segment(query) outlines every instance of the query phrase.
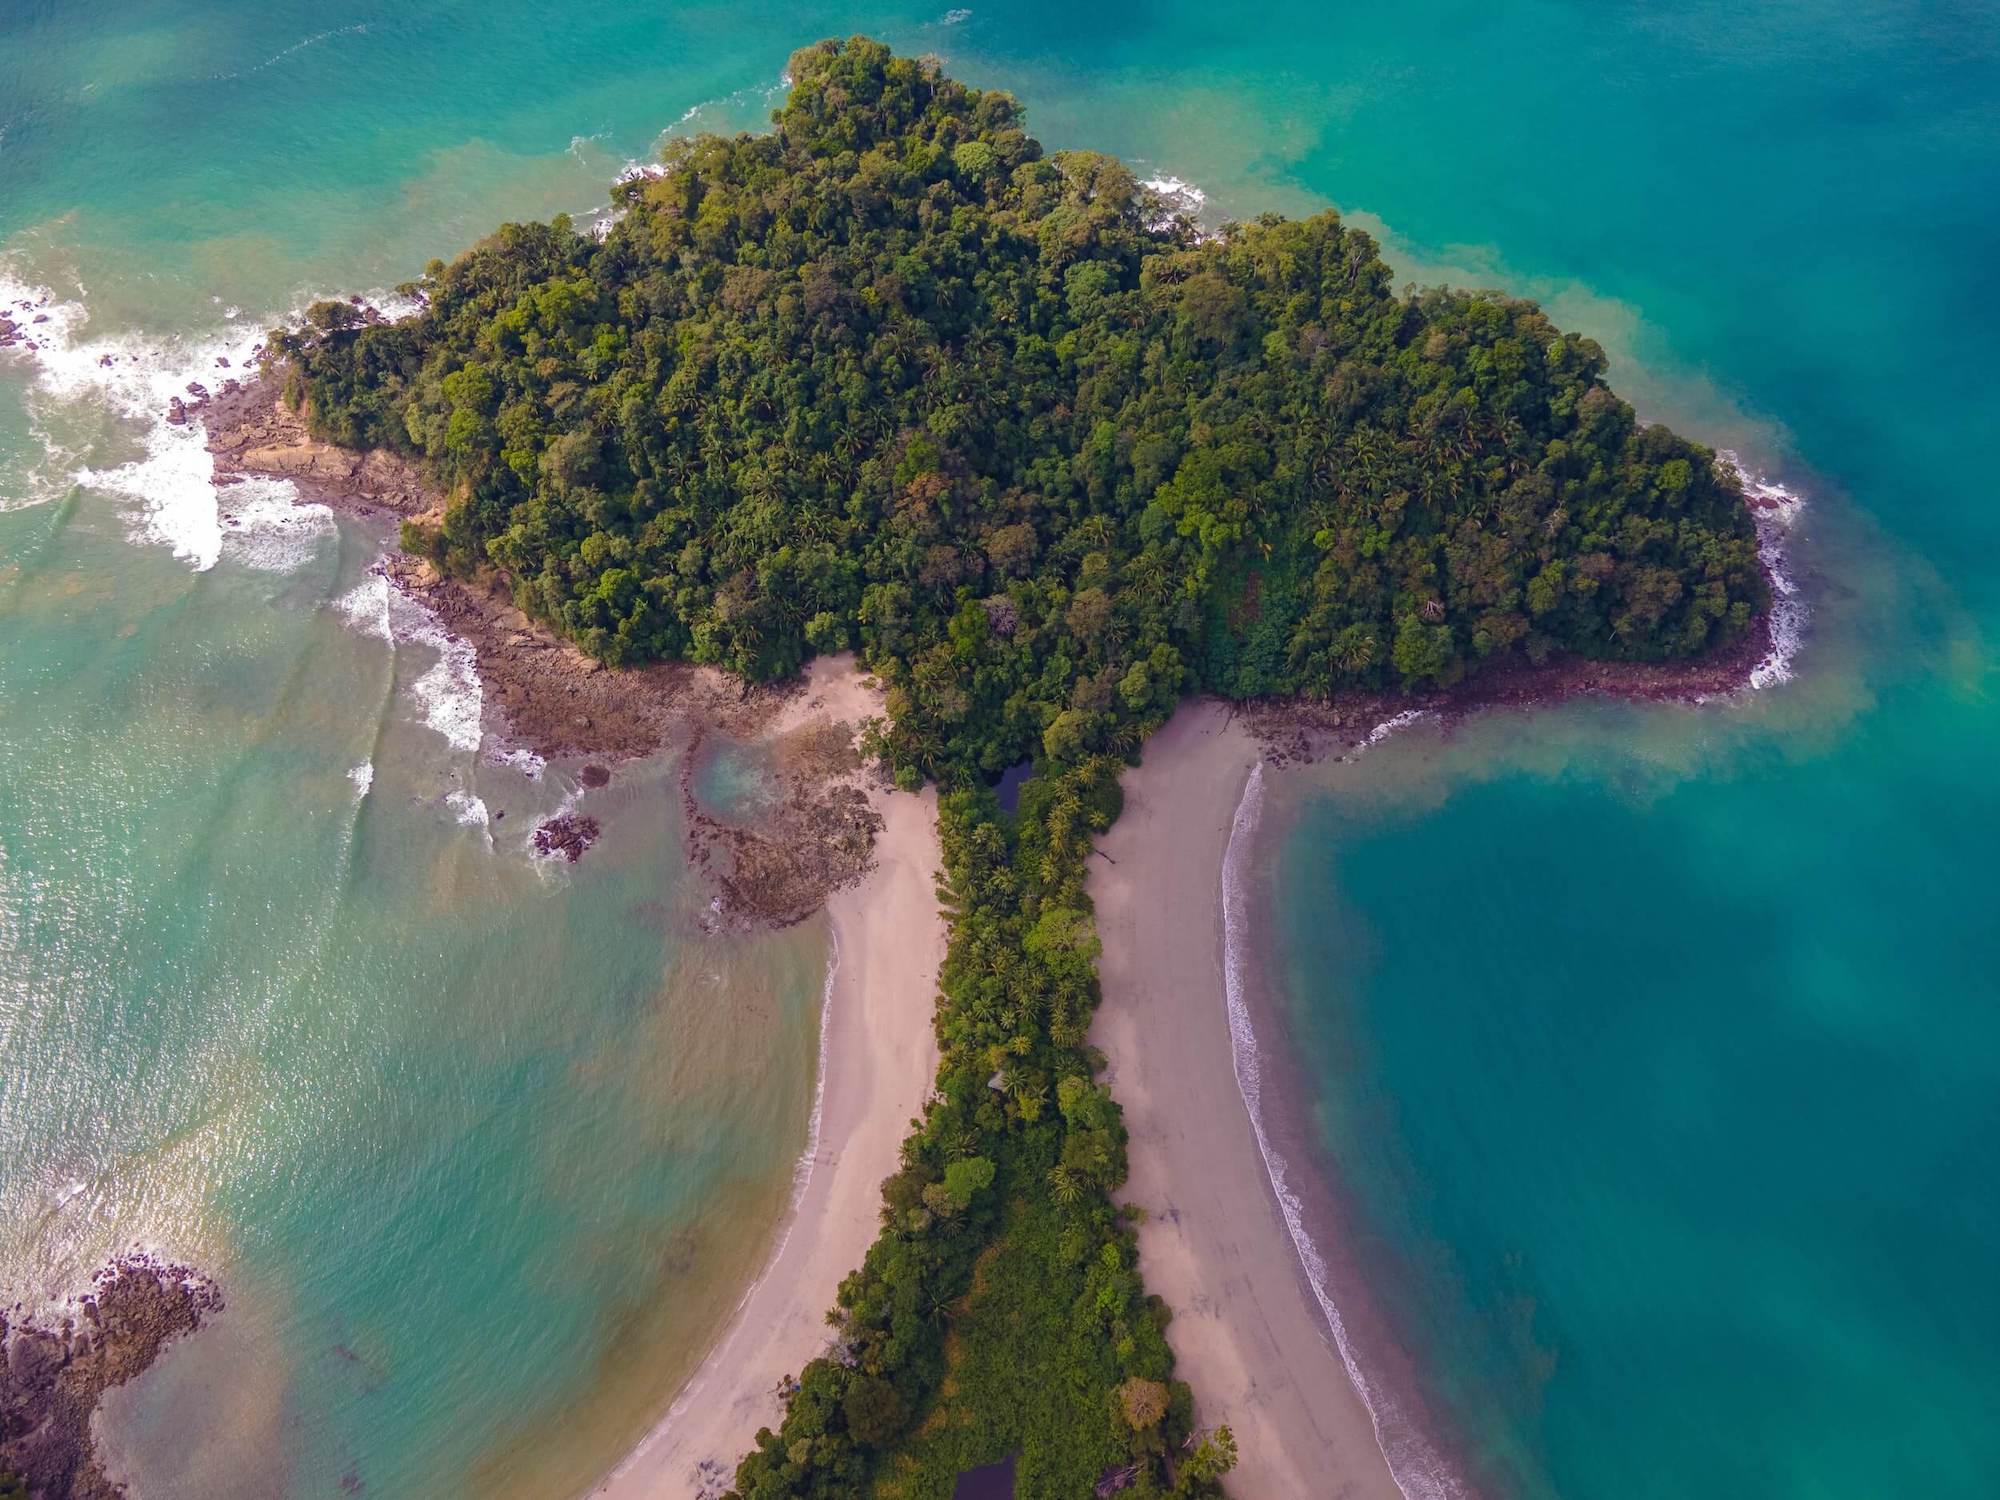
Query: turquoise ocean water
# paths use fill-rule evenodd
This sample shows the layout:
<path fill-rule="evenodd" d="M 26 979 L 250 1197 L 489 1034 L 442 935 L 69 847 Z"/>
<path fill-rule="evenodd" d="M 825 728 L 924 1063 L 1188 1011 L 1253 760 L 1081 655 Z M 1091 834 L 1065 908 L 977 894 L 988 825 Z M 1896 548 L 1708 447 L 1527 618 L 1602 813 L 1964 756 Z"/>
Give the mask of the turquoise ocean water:
<path fill-rule="evenodd" d="M 197 1496 L 567 1494 L 644 1425 L 741 1283 L 743 1251 L 780 1210 L 804 1127 L 822 941 L 813 929 L 749 946 L 701 937 L 663 765 L 613 787 L 605 842 L 573 870 L 526 859 L 528 824 L 572 790 L 574 767 L 498 765 L 479 743 L 461 662 L 365 572 L 380 539 L 256 489 L 215 496 L 197 445 L 158 424 L 163 399 L 315 293 L 389 287 L 506 217 L 587 211 L 664 129 L 754 128 L 777 99 L 784 56 L 817 36 L 863 29 L 1023 95 L 1044 141 L 1104 148 L 1203 189 L 1211 216 L 1337 205 L 1381 230 L 1401 267 L 1527 291 L 1608 345 L 1629 395 L 1808 497 L 1792 550 L 1814 617 L 1794 681 L 1703 713 L 1590 706 L 1402 738 L 1273 791 L 1256 852 L 1270 1020 L 1287 1039 L 1311 1220 L 1343 1230 L 1333 1269 L 1364 1358 L 1468 1485 L 1499 1495 L 1970 1496 L 2000 1492 L 1996 1044 L 1990 629 L 1999 603 L 1988 275 L 2000 252 L 2000 9 L 1795 1 L 1780 5 L 1053 6 L 372 4 L 85 4 L 0 7 L 0 303 L 48 299 L 34 355 L 0 354 L 0 1271 L 9 1296 L 58 1296 L 110 1250 L 141 1242 L 221 1272 L 233 1312 L 115 1403 L 106 1425 L 148 1496 Z"/>

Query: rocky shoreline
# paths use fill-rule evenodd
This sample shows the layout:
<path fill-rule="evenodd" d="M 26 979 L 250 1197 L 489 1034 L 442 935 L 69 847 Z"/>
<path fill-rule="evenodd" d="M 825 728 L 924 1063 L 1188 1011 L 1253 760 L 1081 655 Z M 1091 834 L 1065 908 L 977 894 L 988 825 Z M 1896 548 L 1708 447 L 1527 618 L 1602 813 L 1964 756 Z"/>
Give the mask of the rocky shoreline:
<path fill-rule="evenodd" d="M 380 449 L 363 454 L 312 439 L 302 416 L 282 405 L 278 380 L 261 374 L 243 383 L 228 381 L 220 393 L 201 397 L 183 413 L 201 418 L 218 485 L 250 477 L 291 479 L 302 499 L 366 517 L 416 518 L 441 509 L 442 503 L 410 463 Z"/>
<path fill-rule="evenodd" d="M 694 860 L 715 885 L 710 926 L 738 931 L 791 925 L 818 910 L 830 893 L 867 873 L 880 817 L 872 811 L 851 730 L 829 735 L 827 722 L 791 724 L 807 690 L 801 682 L 750 686 L 713 669 L 673 663 L 610 669 L 538 624 L 515 605 L 507 579 L 492 571 L 470 581 L 447 576 L 391 544 L 376 567 L 394 586 L 424 604 L 444 628 L 470 645 L 499 737 L 543 758 L 586 758 L 579 780 L 586 791 L 606 785 L 616 765 L 671 748 L 683 753 L 679 785 Z M 293 480 L 303 500 L 373 520 L 436 519 L 444 500 L 405 459 L 383 452 L 357 453 L 312 438 L 302 416 L 283 405 L 277 380 L 267 374 L 209 401 L 199 410 L 220 485 L 255 477 Z M 746 742 L 771 739 L 777 782 L 773 804 L 748 823 L 725 819 L 702 807 L 692 780 L 698 754 L 711 735 Z M 572 809 L 537 828 L 534 845 L 544 857 L 578 860 L 600 833 L 597 819 Z"/>
<path fill-rule="evenodd" d="M 1773 647 L 1770 612 L 1756 618 L 1737 641 L 1692 661 L 1660 663 L 1557 658 L 1539 665 L 1517 659 L 1489 666 L 1455 687 L 1420 693 L 1344 693 L 1324 702 L 1295 699 L 1248 702 L 1235 707 L 1275 768 L 1350 754 L 1370 742 L 1384 725 L 1405 715 L 1438 718 L 1448 729 L 1481 711 L 1496 708 L 1530 709 L 1590 696 L 1630 701 L 1693 704 L 1745 690 Z"/>
<path fill-rule="evenodd" d="M 691 781 L 697 754 L 711 732 L 749 742 L 767 734 L 800 684 L 745 685 L 715 670 L 673 663 L 608 669 L 516 608 L 506 579 L 494 572 L 471 581 L 441 576 L 428 562 L 390 548 L 377 566 L 395 586 L 424 602 L 445 627 L 474 647 L 480 677 L 510 739 L 544 757 L 584 756 L 616 764 L 674 746 L 684 752 L 679 788 L 695 861 L 716 884 L 716 925 L 734 930 L 789 925 L 818 910 L 829 893 L 866 873 L 876 825 L 849 742 L 839 752 L 781 756 L 778 795 L 753 823 L 724 821 L 701 806 Z M 1692 702 L 1740 691 L 1779 648 L 1775 609 L 1767 609 L 1737 641 L 1690 662 L 1654 663 L 1558 658 L 1539 664 L 1517 659 L 1489 666 L 1452 688 L 1416 693 L 1354 691 L 1326 701 L 1266 700 L 1236 707 L 1276 766 L 1351 753 L 1399 715 L 1437 716 L 1450 725 L 1484 708 L 1541 706 L 1588 694 L 1633 700 Z M 276 377 L 266 374 L 203 402 L 200 409 L 219 484 L 252 476 L 290 478 L 303 498 L 361 517 L 437 520 L 444 502 L 408 461 L 382 451 L 359 453 L 312 439 L 302 416 L 281 403 Z M 598 835 L 595 821 L 573 813 L 536 831 L 540 852 L 575 860 Z M 1745 475 L 1747 502 L 1764 528 L 1774 504 Z M 1774 602 L 1791 592 L 1767 555 Z"/>
<path fill-rule="evenodd" d="M 224 1304 L 217 1286 L 189 1268 L 134 1254 L 110 1263 L 95 1276 L 91 1291 L 74 1300 L 75 1311 L 57 1323 L 25 1312 L 19 1304 L 0 1315 L 0 1472 L 18 1474 L 30 1495 L 52 1500 L 112 1500 L 126 1493 L 103 1470 L 94 1447 L 91 1422 L 102 1393 L 146 1371 L 173 1340 L 195 1330 Z"/>

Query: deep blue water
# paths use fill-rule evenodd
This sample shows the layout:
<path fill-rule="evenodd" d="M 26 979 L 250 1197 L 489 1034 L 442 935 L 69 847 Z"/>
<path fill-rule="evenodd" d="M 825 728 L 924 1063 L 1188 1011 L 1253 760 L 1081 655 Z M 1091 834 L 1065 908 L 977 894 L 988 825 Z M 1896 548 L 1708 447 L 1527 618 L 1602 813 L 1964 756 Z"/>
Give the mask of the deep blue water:
<path fill-rule="evenodd" d="M 1978 329 L 2000 232 L 2000 31 L 1993 8 L 1786 4 L 1744 16 L 1715 6 L 1399 11 L 1396 42 L 1311 87 L 1342 95 L 1341 125 L 1295 152 L 1284 174 L 1379 214 L 1424 262 L 1463 265 L 1549 298 L 1563 319 L 1607 332 L 1646 411 L 1742 451 L 1810 496 L 1793 551 L 1816 613 L 1797 679 L 1740 704 L 1647 710 L 1584 706 L 1475 725 L 1446 743 L 1421 726 L 1299 790 L 1272 855 L 1280 968 L 1320 1144 L 1377 1302 L 1469 1477 L 1505 1494 L 1585 1496 L 1985 1496 L 2000 1492 L 2000 1306 L 1990 1270 L 2000 1262 L 2000 1014 L 1990 853 L 2000 822 L 1992 779 L 1995 486 L 1988 462 L 2000 392 Z"/>

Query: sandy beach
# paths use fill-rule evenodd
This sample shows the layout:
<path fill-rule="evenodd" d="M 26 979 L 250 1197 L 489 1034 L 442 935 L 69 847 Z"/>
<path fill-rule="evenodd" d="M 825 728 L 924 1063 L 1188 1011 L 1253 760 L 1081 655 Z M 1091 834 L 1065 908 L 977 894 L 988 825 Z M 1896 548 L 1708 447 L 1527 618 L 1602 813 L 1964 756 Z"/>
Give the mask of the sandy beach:
<path fill-rule="evenodd" d="M 824 1021 L 817 1144 L 804 1193 L 779 1228 L 775 1249 L 724 1333 L 652 1434 L 591 1494 L 619 1500 L 684 1500 L 721 1494 L 761 1426 L 776 1427 L 782 1416 L 778 1385 L 824 1350 L 831 1333 L 824 1319 L 840 1280 L 859 1264 L 878 1230 L 881 1180 L 896 1169 L 901 1142 L 933 1083 L 938 1058 L 932 1028 L 936 974 L 945 949 L 945 930 L 934 887 L 939 864 L 934 795 L 877 791 L 872 795 L 884 822 L 875 844 L 875 868 L 863 881 L 835 892 L 827 904 L 838 955 Z M 822 712 L 848 723 L 881 710 L 856 673 L 843 663 L 815 663 L 808 690 L 793 709 L 800 721 Z"/>
<path fill-rule="evenodd" d="M 1223 975 L 1222 866 L 1239 797 L 1261 747 L 1219 703 L 1190 702 L 1145 747 L 1143 765 L 1124 777 L 1125 811 L 1099 844 L 1107 859 L 1092 861 L 1090 882 L 1103 944 L 1103 1000 L 1090 1037 L 1109 1057 L 1108 1078 L 1131 1131 L 1126 1198 L 1148 1211 L 1138 1239 L 1147 1289 L 1164 1297 L 1176 1313 L 1168 1331 L 1180 1376 L 1193 1384 L 1200 1423 L 1233 1427 L 1242 1456 L 1227 1488 L 1247 1500 L 1310 1495 L 1328 1500 L 1400 1500 L 1401 1494 L 1378 1447 L 1370 1414 L 1355 1391 L 1303 1272 L 1268 1178 L 1233 1069 Z"/>

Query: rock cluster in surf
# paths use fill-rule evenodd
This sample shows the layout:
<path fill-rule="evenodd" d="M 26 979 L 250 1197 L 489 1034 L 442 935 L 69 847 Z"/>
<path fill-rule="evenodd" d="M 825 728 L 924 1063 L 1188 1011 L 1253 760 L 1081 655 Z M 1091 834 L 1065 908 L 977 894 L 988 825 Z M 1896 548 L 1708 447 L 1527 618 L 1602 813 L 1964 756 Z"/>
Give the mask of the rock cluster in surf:
<path fill-rule="evenodd" d="M 102 1469 L 92 1441 L 92 1418 L 102 1393 L 143 1373 L 175 1338 L 193 1331 L 223 1304 L 217 1286 L 188 1268 L 137 1255 L 117 1259 L 97 1274 L 91 1291 L 75 1300 L 74 1311 L 58 1320 L 24 1311 L 20 1305 L 0 1314 L 0 1471 L 19 1474 L 31 1495 L 68 1497 L 72 1500 L 110 1500 L 125 1493 Z"/>

